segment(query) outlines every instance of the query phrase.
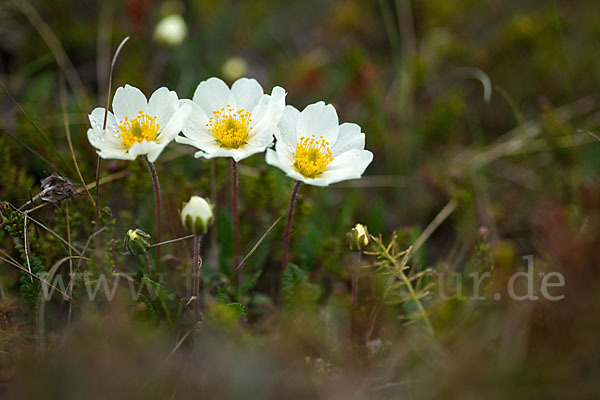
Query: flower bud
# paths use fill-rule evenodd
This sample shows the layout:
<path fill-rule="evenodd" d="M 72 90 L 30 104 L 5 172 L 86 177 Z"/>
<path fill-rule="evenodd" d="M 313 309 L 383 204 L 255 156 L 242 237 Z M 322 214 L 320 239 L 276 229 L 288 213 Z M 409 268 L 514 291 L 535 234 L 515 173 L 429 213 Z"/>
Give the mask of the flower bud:
<path fill-rule="evenodd" d="M 361 251 L 365 249 L 370 243 L 370 237 L 368 232 L 367 227 L 361 224 L 356 224 L 354 228 L 352 228 L 350 232 L 347 233 L 347 240 L 350 250 L 355 251 Z"/>
<path fill-rule="evenodd" d="M 182 223 L 187 230 L 196 235 L 202 235 L 206 233 L 212 224 L 213 220 L 213 206 L 208 201 L 201 197 L 197 196 L 192 196 L 189 201 L 190 202 L 185 203 L 181 213 L 181 217 Z"/>
<path fill-rule="evenodd" d="M 159 43 L 168 46 L 174 47 L 180 45 L 187 35 L 187 29 L 186 24 L 182 16 L 178 14 L 171 14 L 161 19 L 157 25 L 154 32 L 154 39 Z"/>
<path fill-rule="evenodd" d="M 125 246 L 129 251 L 131 253 L 135 255 L 141 255 L 147 252 L 151 245 L 151 236 L 147 233 L 139 229 L 133 230 L 129 229 L 125 237 Z"/>

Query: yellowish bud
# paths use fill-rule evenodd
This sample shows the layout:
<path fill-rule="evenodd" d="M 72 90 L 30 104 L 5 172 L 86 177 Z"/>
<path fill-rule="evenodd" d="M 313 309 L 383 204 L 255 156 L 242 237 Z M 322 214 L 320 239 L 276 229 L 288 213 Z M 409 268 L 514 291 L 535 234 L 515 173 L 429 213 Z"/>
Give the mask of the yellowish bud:
<path fill-rule="evenodd" d="M 350 232 L 347 233 L 347 240 L 350 250 L 355 251 L 361 251 L 365 249 L 370 243 L 370 238 L 367 227 L 361 224 L 356 224 L 354 228 L 352 228 Z"/>

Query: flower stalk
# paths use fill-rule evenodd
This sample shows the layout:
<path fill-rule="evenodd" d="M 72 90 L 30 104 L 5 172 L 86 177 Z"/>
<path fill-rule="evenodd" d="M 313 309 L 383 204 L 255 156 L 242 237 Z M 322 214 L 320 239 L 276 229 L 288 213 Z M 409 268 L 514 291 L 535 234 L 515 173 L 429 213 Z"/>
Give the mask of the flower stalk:
<path fill-rule="evenodd" d="M 156 215 L 156 230 L 155 241 L 159 244 L 161 240 L 162 220 L 161 204 L 162 206 L 160 186 L 157 171 L 153 163 L 149 161 L 148 157 L 144 155 L 143 157 L 148 167 L 152 180 L 155 197 Z M 156 272 L 158 273 L 159 269 L 160 259 L 160 246 L 156 246 L 155 254 L 156 258 Z"/>
<path fill-rule="evenodd" d="M 202 259 L 200 254 L 201 248 L 202 235 L 194 235 L 193 264 L 193 283 L 194 287 L 193 291 L 194 301 L 194 313 L 196 322 L 202 321 L 202 316 L 200 312 L 200 295 L 199 284 L 200 286 L 199 277 L 200 269 L 202 265 Z"/>
<path fill-rule="evenodd" d="M 234 241 L 234 269 L 238 267 L 240 263 L 240 257 L 241 251 L 240 247 L 239 226 L 238 196 L 239 188 L 239 182 L 238 163 L 233 158 L 231 162 L 232 170 L 232 210 Z"/>
<path fill-rule="evenodd" d="M 202 321 L 202 316 L 200 312 L 200 305 L 199 274 L 202 264 L 202 260 L 200 254 L 202 236 L 207 233 L 213 222 L 213 205 L 204 198 L 197 196 L 192 196 L 188 202 L 184 204 L 181 214 L 182 225 L 190 232 L 194 235 L 193 262 L 193 286 L 194 312 L 196 322 Z"/>
<path fill-rule="evenodd" d="M 285 230 L 284 239 L 283 251 L 282 256 L 282 271 L 285 269 L 289 261 L 289 248 L 291 227 L 292 223 L 294 210 L 297 197 L 299 190 L 302 184 L 300 181 L 296 181 L 292 189 L 289 202 L 288 211 Z"/>

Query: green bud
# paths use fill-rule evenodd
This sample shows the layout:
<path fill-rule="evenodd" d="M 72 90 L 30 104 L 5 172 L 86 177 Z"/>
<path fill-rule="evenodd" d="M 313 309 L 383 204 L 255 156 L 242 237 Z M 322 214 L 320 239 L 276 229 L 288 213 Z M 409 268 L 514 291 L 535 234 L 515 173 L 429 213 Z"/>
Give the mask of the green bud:
<path fill-rule="evenodd" d="M 350 232 L 347 233 L 347 242 L 350 250 L 355 251 L 361 251 L 365 249 L 370 243 L 370 237 L 368 232 L 367 227 L 361 224 L 356 224 L 354 228 L 352 228 Z"/>
<path fill-rule="evenodd" d="M 132 254 L 137 255 L 141 255 L 147 252 L 151 245 L 151 236 L 147 233 L 139 229 L 133 230 L 129 229 L 126 235 L 125 240 L 125 246 Z"/>
<path fill-rule="evenodd" d="M 187 230 L 196 235 L 202 235 L 206 233 L 213 223 L 213 208 L 212 204 L 203 198 L 198 196 L 192 196 L 189 201 L 190 202 L 185 203 L 181 213 L 182 224 Z"/>

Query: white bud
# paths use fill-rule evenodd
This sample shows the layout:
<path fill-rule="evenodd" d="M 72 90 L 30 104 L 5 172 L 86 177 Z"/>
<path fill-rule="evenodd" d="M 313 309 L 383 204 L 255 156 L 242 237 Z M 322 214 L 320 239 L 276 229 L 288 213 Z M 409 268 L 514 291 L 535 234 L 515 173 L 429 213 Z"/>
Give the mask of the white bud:
<path fill-rule="evenodd" d="M 213 206 L 205 199 L 199 196 L 192 196 L 189 201 L 190 202 L 185 203 L 181 213 L 181 218 L 183 226 L 192 233 L 198 235 L 202 235 L 206 233 L 212 224 L 213 220 Z"/>
<path fill-rule="evenodd" d="M 154 40 L 165 45 L 174 47 L 180 45 L 187 35 L 187 29 L 186 24 L 182 16 L 178 14 L 171 14 L 161 19 L 157 25 L 154 32 Z"/>

